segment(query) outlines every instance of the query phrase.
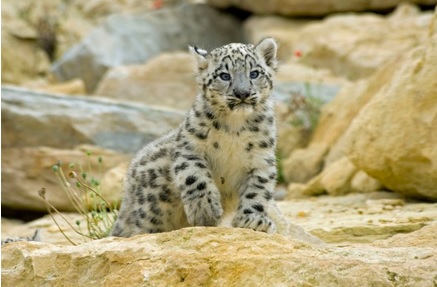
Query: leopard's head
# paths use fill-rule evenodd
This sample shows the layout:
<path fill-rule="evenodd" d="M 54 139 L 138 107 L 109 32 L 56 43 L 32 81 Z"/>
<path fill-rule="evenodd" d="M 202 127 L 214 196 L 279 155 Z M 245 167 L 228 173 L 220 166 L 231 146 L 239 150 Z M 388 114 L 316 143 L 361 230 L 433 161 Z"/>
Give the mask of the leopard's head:
<path fill-rule="evenodd" d="M 276 70 L 277 64 L 276 56 L 277 52 L 277 43 L 271 38 L 266 38 L 255 45 L 234 43 L 217 48 L 210 52 L 196 47 L 190 47 L 190 52 L 197 58 L 197 80 L 199 87 L 202 91 L 202 95 L 212 109 L 217 110 L 231 112 L 251 112 L 258 109 L 266 102 L 270 95 L 273 86 L 272 81 Z"/>

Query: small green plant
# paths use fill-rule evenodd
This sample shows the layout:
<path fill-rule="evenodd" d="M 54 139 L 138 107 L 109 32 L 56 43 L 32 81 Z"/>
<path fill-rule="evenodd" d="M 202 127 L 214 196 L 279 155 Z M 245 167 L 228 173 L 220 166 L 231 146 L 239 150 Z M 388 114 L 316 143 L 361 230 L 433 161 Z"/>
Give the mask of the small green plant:
<path fill-rule="evenodd" d="M 324 102 L 312 93 L 311 87 L 308 81 L 305 85 L 305 92 L 296 91 L 291 94 L 291 98 L 290 109 L 295 115 L 295 116 L 291 123 L 292 125 L 303 129 L 307 132 L 311 133 L 313 131 L 319 120 L 322 104 L 323 106 Z"/>
<path fill-rule="evenodd" d="M 61 28 L 61 23 L 60 19 L 65 16 L 65 10 L 60 8 L 53 7 L 47 4 L 39 5 L 39 6 L 33 2 L 27 2 L 20 8 L 18 10 L 17 16 L 35 29 L 37 36 L 37 46 L 45 52 L 52 63 L 55 59 L 56 53 L 58 46 L 58 35 Z"/>
<path fill-rule="evenodd" d="M 82 220 L 78 220 L 73 224 L 52 204 L 47 200 L 45 187 L 39 191 L 40 197 L 44 200 L 48 212 L 61 232 L 71 244 L 76 245 L 78 244 L 69 238 L 59 224 L 54 215 L 57 214 L 65 221 L 72 230 L 83 237 L 84 241 L 98 239 L 108 236 L 116 219 L 117 213 L 116 208 L 117 204 L 111 204 L 102 196 L 102 192 L 100 181 L 94 177 L 91 162 L 91 152 L 86 152 L 86 161 L 85 168 L 81 163 L 77 169 L 76 164 L 72 163 L 68 165 L 68 179 L 65 175 L 63 166 L 61 162 L 56 163 L 52 168 L 59 182 L 69 201 L 77 212 L 82 215 Z M 103 161 L 102 156 L 97 158 L 100 174 Z"/>

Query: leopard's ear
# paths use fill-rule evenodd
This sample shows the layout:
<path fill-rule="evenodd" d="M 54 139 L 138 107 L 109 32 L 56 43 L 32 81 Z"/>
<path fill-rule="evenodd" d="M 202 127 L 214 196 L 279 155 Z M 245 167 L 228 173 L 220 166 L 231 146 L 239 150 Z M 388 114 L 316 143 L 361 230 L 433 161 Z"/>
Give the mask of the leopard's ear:
<path fill-rule="evenodd" d="M 195 56 L 197 63 L 199 71 L 201 71 L 205 70 L 208 66 L 208 61 L 206 58 L 208 54 L 208 52 L 207 51 L 194 46 L 189 46 L 189 50 L 191 54 Z"/>
<path fill-rule="evenodd" d="M 276 42 L 273 38 L 266 38 L 262 40 L 255 46 L 255 51 L 257 52 L 259 56 L 263 58 L 266 64 L 271 68 L 276 71 L 277 65 L 277 52 L 278 46 Z"/>

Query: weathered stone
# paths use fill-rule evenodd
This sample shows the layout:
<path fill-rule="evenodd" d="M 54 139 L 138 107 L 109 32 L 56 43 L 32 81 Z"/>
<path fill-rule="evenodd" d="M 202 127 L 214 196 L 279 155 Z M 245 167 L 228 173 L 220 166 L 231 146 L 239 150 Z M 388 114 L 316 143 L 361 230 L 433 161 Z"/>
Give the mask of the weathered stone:
<path fill-rule="evenodd" d="M 383 188 L 382 184 L 376 179 L 371 177 L 366 173 L 364 171 L 360 170 L 355 174 L 351 180 L 350 185 L 351 189 L 355 192 L 371 192 L 376 191 L 384 189 Z"/>
<path fill-rule="evenodd" d="M 318 194 L 327 193 L 331 195 L 339 195 L 346 194 L 352 192 L 351 185 L 351 181 L 353 177 L 358 170 L 353 164 L 347 157 L 343 157 L 337 161 L 332 164 L 309 182 L 305 193 L 317 195 Z"/>
<path fill-rule="evenodd" d="M 184 110 L 191 108 L 195 96 L 197 92 L 196 89 L 194 61 L 193 57 L 188 53 L 163 53 L 152 59 L 143 65 L 134 65 L 115 67 L 108 71 L 100 82 L 96 90 L 96 95 L 128 101 L 140 102 L 149 105 L 159 105 Z"/>
<path fill-rule="evenodd" d="M 266 286 L 289 285 L 346 286 L 385 286 L 393 284 L 407 286 L 432 286 L 435 281 L 435 272 L 437 264 L 437 256 L 433 247 L 398 248 L 365 247 L 342 247 L 314 246 L 279 235 L 271 235 L 246 229 L 224 228 L 186 228 L 174 232 L 136 236 L 131 238 L 109 238 L 71 247 L 51 245 L 44 243 L 18 242 L 8 244 L 2 247 L 2 283 L 8 286 L 25 286 L 61 285 L 67 282 L 73 286 L 88 284 L 115 286 L 210 286 L 257 286 L 261 283 Z"/>
<path fill-rule="evenodd" d="M 315 144 L 304 149 L 297 149 L 292 152 L 289 158 L 284 161 L 283 164 L 284 176 L 287 182 L 300 183 L 304 183 L 316 175 L 321 171 L 323 162 L 323 158 L 326 153 L 328 149 L 328 146 L 321 144 Z"/>
<path fill-rule="evenodd" d="M 143 105 L 123 103 L 101 99 L 79 96 L 67 96 L 53 95 L 10 87 L 2 87 L 2 148 L 17 147 L 29 147 L 46 146 L 67 149 L 72 148 L 80 144 L 90 144 L 119 151 L 132 153 L 138 150 L 144 145 L 179 125 L 184 117 L 184 112 L 154 108 Z"/>
<path fill-rule="evenodd" d="M 116 184 L 107 177 L 112 175 L 112 171 L 107 171 L 118 164 L 128 162 L 129 156 L 98 148 L 91 146 L 81 146 L 73 150 L 58 149 L 43 147 L 13 148 L 2 148 L 2 175 L 1 202 L 3 207 L 16 210 L 23 210 L 23 214 L 26 210 L 41 211 L 46 211 L 46 207 L 44 201 L 39 197 L 38 192 L 41 188 L 46 188 L 46 197 L 58 210 L 65 211 L 76 211 L 74 207 L 66 195 L 52 168 L 58 161 L 63 163 L 64 176 L 68 178 L 68 173 L 73 170 L 80 174 L 80 166 L 83 166 L 84 172 L 88 173 L 88 177 L 94 177 L 101 181 L 102 194 L 109 202 L 118 202 L 121 192 L 121 184 L 116 191 Z M 70 163 L 76 164 L 74 169 L 69 168 Z M 102 164 L 99 164 L 98 159 L 99 155 L 102 159 Z M 71 185 L 75 187 L 75 182 L 71 180 Z M 90 152 L 89 160 L 86 152 Z M 106 184 L 110 186 L 106 191 Z"/>
<path fill-rule="evenodd" d="M 272 0 L 268 1 L 258 0 L 251 1 L 237 0 L 207 0 L 208 3 L 219 8 L 227 8 L 231 6 L 257 14 L 280 14 L 290 16 L 323 16 L 329 14 L 341 12 L 350 12 L 354 11 L 358 12 L 367 11 L 386 11 L 403 2 L 400 0 L 378 1 L 365 1 L 355 0 L 349 1 L 333 0 L 311 1 L 311 2 L 303 0 Z M 426 5 L 432 5 L 436 4 L 436 0 L 413 0 L 407 2 Z"/>
<path fill-rule="evenodd" d="M 53 83 L 49 81 L 45 80 L 40 80 L 28 82 L 22 85 L 24 87 L 28 89 L 48 93 L 62 94 L 71 95 L 85 95 L 86 91 L 84 83 L 81 79 L 74 79 L 69 81 L 60 83 Z"/>
<path fill-rule="evenodd" d="M 348 156 L 356 166 L 378 180 L 388 189 L 410 196 L 437 201 L 437 64 L 437 11 L 428 31 L 430 37 L 424 49 L 417 49 L 406 55 L 397 62 L 392 64 L 391 69 L 395 72 L 384 82 L 374 78 L 382 87 L 379 91 L 361 111 L 344 136 L 345 146 Z"/>
<path fill-rule="evenodd" d="M 312 234 L 329 243 L 371 243 L 377 240 L 389 239 L 399 233 L 404 233 L 414 247 L 413 241 L 422 241 L 419 234 L 415 237 L 414 232 L 425 226 L 436 224 L 437 214 L 436 203 L 411 202 L 404 199 L 395 193 L 387 192 L 371 192 L 369 193 L 353 194 L 334 196 L 303 197 L 299 193 L 291 199 L 290 194 L 287 200 L 278 202 L 278 205 L 286 217 Z"/>
<path fill-rule="evenodd" d="M 376 71 L 384 64 L 415 47 L 422 44 L 426 39 L 426 29 L 432 17 L 432 12 L 419 13 L 417 8 L 407 6 L 400 6 L 396 12 L 388 17 L 374 14 L 345 14 L 330 16 L 322 21 L 302 23 L 302 21 L 278 19 L 272 16 L 250 18 L 244 25 L 251 42 L 255 42 L 262 38 L 272 35 L 276 36 L 281 48 L 279 54 L 283 60 L 291 59 L 297 50 L 301 54 L 298 62 L 315 68 L 329 69 L 335 75 L 354 80 L 368 77 Z M 277 32 L 275 32 L 275 25 L 278 25 Z"/>
<path fill-rule="evenodd" d="M 70 50 L 58 61 L 53 65 L 53 72 L 58 79 L 63 80 L 80 77 L 84 80 L 88 91 L 93 91 L 104 73 L 110 68 L 123 65 L 143 63 L 161 52 L 169 52 L 181 50 L 186 51 L 188 45 L 206 45 L 206 48 L 211 48 L 232 42 L 237 42 L 241 41 L 240 23 L 237 19 L 230 15 L 222 13 L 206 5 L 183 5 L 175 7 L 152 12 L 129 15 L 112 15 L 106 18 L 102 25 L 91 32 L 81 43 Z"/>

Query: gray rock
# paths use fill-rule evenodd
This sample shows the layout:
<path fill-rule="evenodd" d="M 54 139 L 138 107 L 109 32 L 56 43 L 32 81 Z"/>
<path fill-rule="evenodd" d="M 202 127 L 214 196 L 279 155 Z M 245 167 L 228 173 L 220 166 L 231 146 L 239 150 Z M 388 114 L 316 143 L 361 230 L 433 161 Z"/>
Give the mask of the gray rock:
<path fill-rule="evenodd" d="M 139 14 L 129 15 L 110 15 L 101 26 L 97 28 L 79 44 L 70 50 L 52 67 L 52 71 L 59 80 L 67 80 L 78 77 L 83 79 L 89 92 L 96 88 L 98 82 L 108 68 L 129 64 L 142 63 L 162 52 L 186 50 L 189 44 L 207 48 L 213 48 L 231 42 L 242 42 L 241 22 L 234 17 L 218 11 L 206 5 L 182 5 L 177 7 Z"/>
<path fill-rule="evenodd" d="M 166 132 L 178 126 L 184 118 L 184 112 L 167 109 L 152 107 L 140 104 L 131 104 L 101 99 L 92 98 L 81 96 L 65 96 L 48 94 L 11 87 L 2 87 L 1 107 L 2 111 L 2 148 L 17 147 L 29 147 L 44 146 L 67 149 L 72 148 L 80 144 L 90 144 L 122 152 L 132 153 L 138 150 L 145 144 L 162 135 Z"/>

